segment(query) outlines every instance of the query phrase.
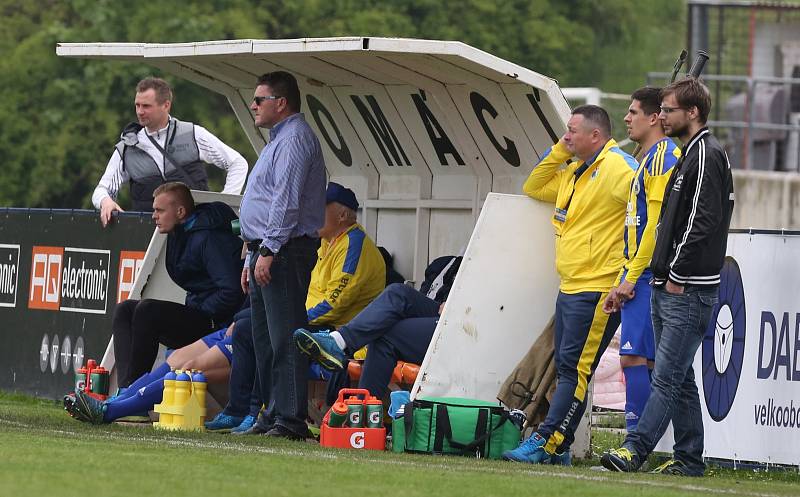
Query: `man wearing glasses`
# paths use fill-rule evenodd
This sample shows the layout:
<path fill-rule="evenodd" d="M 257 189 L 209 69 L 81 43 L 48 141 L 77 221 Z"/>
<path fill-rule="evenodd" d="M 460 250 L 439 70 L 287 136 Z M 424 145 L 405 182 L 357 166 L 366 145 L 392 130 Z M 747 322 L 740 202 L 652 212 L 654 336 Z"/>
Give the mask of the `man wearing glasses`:
<path fill-rule="evenodd" d="M 673 458 L 653 472 L 689 476 L 703 476 L 705 467 L 703 459 L 704 438 L 701 407 L 692 364 L 697 350 L 705 334 L 713 308 L 718 301 L 718 289 L 727 246 L 727 236 L 734 203 L 733 184 L 729 161 L 723 148 L 705 125 L 712 103 L 707 87 L 690 77 L 664 87 L 659 117 L 668 136 L 679 138 L 685 147 L 666 188 L 651 266 L 653 274 L 652 317 L 657 346 L 651 393 L 637 427 L 627 435 L 622 447 L 608 451 L 601 458 L 601 462 L 608 470 L 630 472 L 638 470 L 664 433 L 671 420 L 674 430 Z"/>
<path fill-rule="evenodd" d="M 325 166 L 319 141 L 301 113 L 300 92 L 295 78 L 287 72 L 277 71 L 262 75 L 258 80 L 251 106 L 256 126 L 269 129 L 269 142 L 262 151 L 250 175 L 240 209 L 241 234 L 247 242 L 248 253 L 241 279 L 242 289 L 250 294 L 251 304 L 253 341 L 263 400 L 270 402 L 270 410 L 264 418 L 275 422 L 265 435 L 298 440 L 306 438 L 308 431 L 305 421 L 307 413 L 307 359 L 299 353 L 292 343 L 292 331 L 307 326 L 306 298 L 319 245 L 318 230 L 325 224 L 326 184 Z"/>
<path fill-rule="evenodd" d="M 624 254 L 626 262 L 618 276 L 617 281 L 604 302 L 603 312 L 620 312 L 622 321 L 619 352 L 626 390 L 625 417 L 627 432 L 632 431 L 637 425 L 650 393 L 650 374 L 655 356 L 655 344 L 650 305 L 652 272 L 649 267 L 655 245 L 655 234 L 667 182 L 680 155 L 680 151 L 671 140 L 665 136 L 660 118 L 660 88 L 647 86 L 635 91 L 624 119 L 630 139 L 640 144 L 644 153 L 641 163 L 631 184 L 624 230 Z"/>
<path fill-rule="evenodd" d="M 125 182 L 129 182 L 133 209 L 137 211 L 152 211 L 153 191 L 163 183 L 181 181 L 192 189 L 208 190 L 208 182 L 204 164 L 210 163 L 226 171 L 226 183 L 222 193 L 240 194 L 247 176 L 248 164 L 242 156 L 201 126 L 176 119 L 170 115 L 173 93 L 168 83 L 160 78 L 149 77 L 140 81 L 136 88 L 135 103 L 137 122 L 128 124 L 124 129 L 97 187 L 92 194 L 93 205 L 101 211 L 101 223 L 104 227 L 109 223 L 113 212 L 123 210 L 116 201 L 120 189 Z"/>

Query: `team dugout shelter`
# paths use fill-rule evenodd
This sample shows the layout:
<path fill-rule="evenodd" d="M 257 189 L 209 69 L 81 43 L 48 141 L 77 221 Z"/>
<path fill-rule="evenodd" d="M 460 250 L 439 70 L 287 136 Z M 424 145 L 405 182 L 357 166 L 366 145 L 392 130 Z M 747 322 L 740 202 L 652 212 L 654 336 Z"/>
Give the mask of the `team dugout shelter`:
<path fill-rule="evenodd" d="M 321 140 L 329 179 L 354 189 L 363 208 L 359 218 L 370 236 L 392 253 L 397 269 L 409 279 L 421 283 L 427 262 L 439 256 L 463 252 L 488 192 L 520 193 L 522 183 L 544 151 L 560 138 L 571 111 L 555 80 L 459 42 L 356 37 L 344 38 L 280 40 L 242 40 L 168 44 L 119 43 L 61 43 L 56 47 L 59 56 L 141 62 L 225 96 L 256 153 L 268 142 L 268 131 L 256 127 L 249 107 L 258 75 L 280 69 L 296 75 L 302 94 L 302 112 Z"/>

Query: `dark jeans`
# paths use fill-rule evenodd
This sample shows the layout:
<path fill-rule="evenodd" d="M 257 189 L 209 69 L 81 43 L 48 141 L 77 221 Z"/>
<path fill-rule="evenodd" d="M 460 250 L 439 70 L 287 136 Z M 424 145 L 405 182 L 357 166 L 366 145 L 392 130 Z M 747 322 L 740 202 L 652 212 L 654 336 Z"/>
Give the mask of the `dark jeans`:
<path fill-rule="evenodd" d="M 424 358 L 438 320 L 440 304 L 407 285 L 396 283 L 390 285 L 372 302 L 349 322 L 338 330 L 346 342 L 348 351 L 352 353 L 369 344 L 367 355 L 359 384 L 359 388 L 367 388 L 373 396 L 381 398 L 385 392 L 397 361 L 402 360 L 419 364 Z"/>
<path fill-rule="evenodd" d="M 606 349 L 620 323 L 620 313 L 608 315 L 602 312 L 602 304 L 607 293 L 595 292 L 582 292 L 574 294 L 559 293 L 556 301 L 554 344 L 554 358 L 557 370 L 557 384 L 546 418 L 536 431 L 547 440 L 545 451 L 561 453 L 568 449 L 574 440 L 574 433 L 586 408 L 586 398 L 589 383 L 602 354 Z"/>
<path fill-rule="evenodd" d="M 380 399 L 384 397 L 397 361 L 404 361 L 416 364 L 421 364 L 425 357 L 429 345 L 437 325 L 438 317 L 424 318 L 410 318 L 399 321 L 382 336 L 369 344 L 368 352 L 363 367 L 358 387 L 366 389 L 374 396 Z"/>
<path fill-rule="evenodd" d="M 176 349 L 186 346 L 214 331 L 212 319 L 198 310 L 177 303 L 152 299 L 139 300 L 127 300 L 117 305 L 115 309 L 112 324 L 114 342 L 115 364 L 119 386 L 126 387 L 152 368 L 158 352 L 159 342 L 169 348 Z"/>
<path fill-rule="evenodd" d="M 252 335 L 251 316 L 251 311 L 246 309 L 247 315 L 241 318 L 235 318 L 235 322 L 232 339 L 233 347 L 233 358 L 229 383 L 229 400 L 224 410 L 225 414 L 238 417 L 242 417 L 247 415 L 256 416 L 262 404 L 260 386 L 258 379 Z"/>
<path fill-rule="evenodd" d="M 661 287 L 653 288 L 651 303 L 652 316 L 657 348 L 650 396 L 636 429 L 628 434 L 623 445 L 644 460 L 657 444 L 672 420 L 675 438 L 674 458 L 685 464 L 690 474 L 703 475 L 705 467 L 702 456 L 704 445 L 704 437 L 701 406 L 692 365 L 697 350 L 703 338 L 714 306 L 718 300 L 718 287 L 711 288 L 687 287 L 683 294 L 670 294 Z"/>
<path fill-rule="evenodd" d="M 293 345 L 292 335 L 294 330 L 307 326 L 307 316 L 305 305 L 312 270 L 316 262 L 319 240 L 306 237 L 290 239 L 274 258 L 270 268 L 271 280 L 267 286 L 258 286 L 253 275 L 255 264 L 258 257 L 256 252 L 250 252 L 250 289 L 253 341 L 262 399 L 270 401 L 270 417 L 277 424 L 300 435 L 306 436 L 308 359 Z"/>

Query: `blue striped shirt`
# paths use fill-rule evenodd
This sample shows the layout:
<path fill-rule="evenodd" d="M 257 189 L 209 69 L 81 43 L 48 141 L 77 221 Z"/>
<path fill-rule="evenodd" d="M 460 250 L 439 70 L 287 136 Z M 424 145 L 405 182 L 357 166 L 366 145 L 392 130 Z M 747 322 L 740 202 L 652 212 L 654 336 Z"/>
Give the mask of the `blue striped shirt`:
<path fill-rule="evenodd" d="M 318 237 L 317 231 L 324 223 L 326 175 L 324 161 L 319 141 L 302 114 L 298 113 L 283 120 L 270 130 L 270 141 L 263 149 L 249 177 L 240 209 L 241 234 L 247 240 L 262 240 L 261 245 L 276 253 L 292 238 L 303 236 Z"/>

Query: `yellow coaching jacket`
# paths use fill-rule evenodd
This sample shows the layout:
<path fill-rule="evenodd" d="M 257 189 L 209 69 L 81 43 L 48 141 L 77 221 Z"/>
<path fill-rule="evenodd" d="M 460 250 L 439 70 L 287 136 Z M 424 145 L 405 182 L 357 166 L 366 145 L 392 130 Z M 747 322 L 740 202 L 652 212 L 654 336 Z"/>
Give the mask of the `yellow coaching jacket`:
<path fill-rule="evenodd" d="M 556 246 L 556 267 L 561 279 L 560 290 L 565 293 L 574 293 L 592 291 L 607 292 L 613 284 L 624 262 L 622 233 L 620 229 L 624 225 L 629 188 L 638 165 L 634 158 L 620 149 L 614 140 L 610 139 L 579 178 L 575 180 L 576 172 L 585 162 L 579 160 L 563 166 L 572 156 L 564 144 L 559 142 L 546 152 L 523 186 L 524 191 L 529 197 L 556 204 L 552 221 L 555 228 Z"/>
<path fill-rule="evenodd" d="M 386 268 L 384 260 L 378 249 L 359 224 L 355 224 L 329 243 L 324 238 L 318 251 L 318 260 L 312 272 L 306 303 L 308 322 L 314 325 L 329 325 L 336 328 L 347 323 L 383 291 L 386 281 Z"/>

